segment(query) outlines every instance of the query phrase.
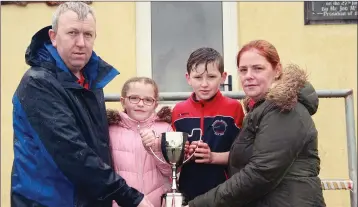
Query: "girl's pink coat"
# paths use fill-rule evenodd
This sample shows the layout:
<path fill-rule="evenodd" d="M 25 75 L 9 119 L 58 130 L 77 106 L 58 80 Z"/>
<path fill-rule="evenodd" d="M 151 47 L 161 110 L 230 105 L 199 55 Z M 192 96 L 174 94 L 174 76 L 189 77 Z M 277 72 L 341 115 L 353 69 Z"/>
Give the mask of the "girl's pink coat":
<path fill-rule="evenodd" d="M 163 122 L 156 122 L 157 116 L 154 115 L 142 122 L 138 122 L 128 117 L 127 113 L 122 112 L 119 114 L 121 119 L 118 125 L 112 125 L 109 127 L 111 151 L 113 159 L 114 167 L 117 173 L 125 179 L 128 185 L 135 188 L 148 197 L 155 207 L 160 207 L 160 197 L 170 189 L 169 183 L 171 172 L 171 168 L 169 164 L 163 163 L 158 160 L 154 156 L 150 150 L 146 150 L 143 146 L 139 132 L 139 128 L 151 128 L 158 134 L 165 132 L 172 131 L 170 124 Z M 152 148 L 154 152 L 159 158 L 164 159 L 160 151 L 160 139 L 156 139 L 155 144 Z M 112 207 L 118 207 L 115 201 Z"/>

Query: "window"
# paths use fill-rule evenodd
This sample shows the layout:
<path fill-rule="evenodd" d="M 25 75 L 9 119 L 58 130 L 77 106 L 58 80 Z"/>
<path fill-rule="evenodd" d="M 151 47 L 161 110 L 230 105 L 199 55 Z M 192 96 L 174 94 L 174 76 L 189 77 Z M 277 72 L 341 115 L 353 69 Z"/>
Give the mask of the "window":
<path fill-rule="evenodd" d="M 151 41 L 152 47 L 151 51 L 152 59 L 152 77 L 157 83 L 161 92 L 175 92 L 179 91 L 183 92 L 192 91 L 186 82 L 184 74 L 186 70 L 186 62 L 191 52 L 200 47 L 212 47 L 223 54 L 222 29 L 222 2 L 151 2 Z"/>
<path fill-rule="evenodd" d="M 238 87 L 235 57 L 238 51 L 237 36 L 237 2 L 136 2 L 136 6 L 137 60 L 137 75 L 150 77 L 154 79 L 158 84 L 160 92 L 181 92 L 192 91 L 185 81 L 186 62 L 191 52 L 200 47 L 206 46 L 216 48 L 224 57 L 225 70 L 232 76 L 232 85 L 233 90 L 238 90 Z"/>

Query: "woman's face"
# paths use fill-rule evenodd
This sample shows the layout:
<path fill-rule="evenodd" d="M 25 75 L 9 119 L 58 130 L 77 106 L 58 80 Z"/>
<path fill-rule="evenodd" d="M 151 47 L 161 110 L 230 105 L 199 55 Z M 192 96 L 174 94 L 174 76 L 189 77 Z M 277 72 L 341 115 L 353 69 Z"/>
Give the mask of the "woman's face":
<path fill-rule="evenodd" d="M 238 68 L 240 80 L 244 91 L 246 95 L 256 101 L 264 97 L 268 91 L 275 79 L 279 77 L 281 70 L 281 66 L 279 65 L 275 68 L 272 67 L 271 63 L 267 61 L 267 60 L 264 56 L 260 55 L 256 49 L 252 49 L 242 53 L 240 59 Z"/>

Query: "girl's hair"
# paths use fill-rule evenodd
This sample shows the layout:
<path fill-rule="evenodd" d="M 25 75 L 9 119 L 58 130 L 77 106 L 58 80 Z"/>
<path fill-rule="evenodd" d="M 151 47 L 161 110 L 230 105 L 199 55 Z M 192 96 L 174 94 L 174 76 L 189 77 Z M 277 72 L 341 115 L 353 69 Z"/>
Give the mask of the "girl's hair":
<path fill-rule="evenodd" d="M 256 40 L 252 41 L 243 46 L 242 49 L 238 52 L 237 59 L 237 67 L 239 67 L 240 60 L 243 53 L 250 50 L 255 49 L 256 49 L 261 56 L 265 57 L 267 61 L 271 64 L 272 68 L 275 69 L 280 63 L 280 58 L 276 49 L 272 44 L 265 40 Z"/>
<path fill-rule="evenodd" d="M 154 97 L 157 101 L 159 97 L 159 92 L 158 87 L 156 83 L 153 79 L 146 77 L 134 77 L 132 78 L 131 78 L 125 82 L 122 88 L 121 95 L 122 97 L 126 97 L 128 91 L 131 83 L 141 82 L 143 83 L 152 85 L 154 89 Z"/>

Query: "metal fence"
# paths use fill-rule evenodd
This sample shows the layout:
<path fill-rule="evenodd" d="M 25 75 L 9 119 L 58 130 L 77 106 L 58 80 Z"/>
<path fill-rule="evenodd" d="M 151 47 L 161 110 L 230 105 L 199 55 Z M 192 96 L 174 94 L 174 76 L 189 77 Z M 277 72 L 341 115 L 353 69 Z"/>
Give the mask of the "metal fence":
<path fill-rule="evenodd" d="M 357 154 L 357 150 L 355 130 L 354 107 L 353 90 L 349 89 L 342 89 L 340 90 L 317 90 L 318 98 L 344 98 L 345 100 L 346 133 L 347 139 L 348 164 L 349 172 L 349 179 L 322 179 L 322 186 L 324 190 L 350 190 L 350 197 L 351 207 L 357 207 Z M 185 100 L 192 94 L 189 92 L 163 92 L 159 94 L 160 101 L 164 102 L 169 101 L 180 101 Z M 237 92 L 226 91 L 221 93 L 226 96 L 236 99 L 242 99 L 246 96 L 243 91 Z M 105 102 L 116 102 L 120 101 L 120 95 L 116 94 L 105 94 Z"/>

